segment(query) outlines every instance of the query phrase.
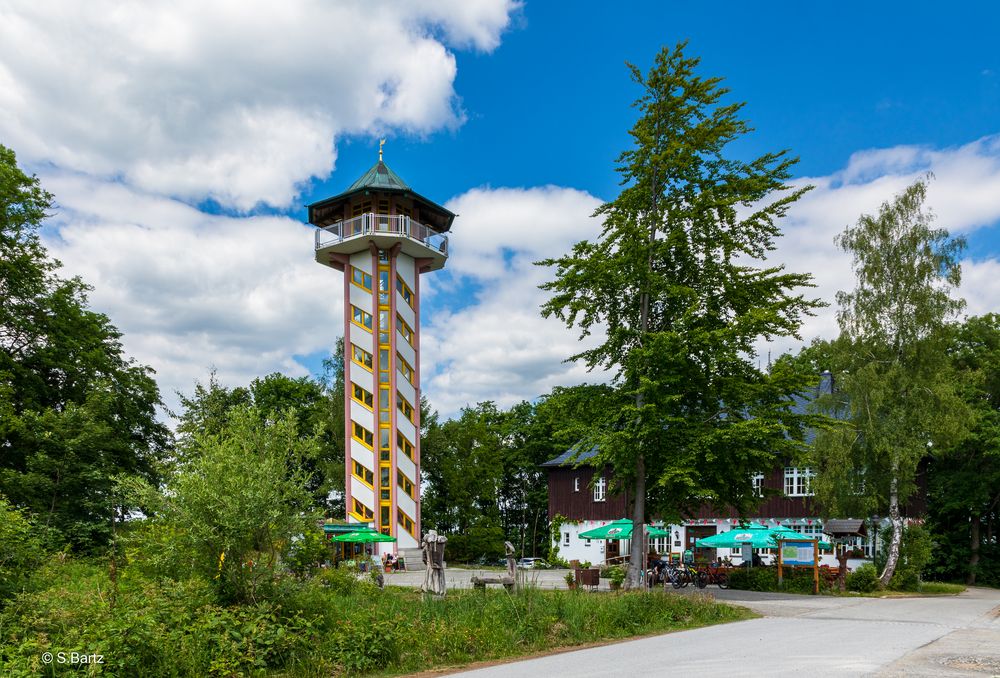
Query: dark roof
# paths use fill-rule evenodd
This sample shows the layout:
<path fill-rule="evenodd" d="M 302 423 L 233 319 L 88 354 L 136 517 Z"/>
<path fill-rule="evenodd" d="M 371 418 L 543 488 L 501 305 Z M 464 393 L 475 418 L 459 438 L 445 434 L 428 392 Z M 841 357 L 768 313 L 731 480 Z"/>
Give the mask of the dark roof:
<path fill-rule="evenodd" d="M 833 536 L 841 535 L 844 536 L 853 536 L 857 535 L 862 536 L 866 536 L 866 528 L 864 520 L 856 519 L 833 519 L 824 522 L 824 532 Z"/>
<path fill-rule="evenodd" d="M 553 459 L 540 465 L 543 467 L 574 467 L 593 458 L 597 455 L 598 449 L 596 445 L 586 451 L 580 452 L 577 446 L 575 446 Z"/>
<path fill-rule="evenodd" d="M 811 414 L 810 409 L 813 403 L 819 396 L 832 393 L 833 381 L 832 374 L 828 371 L 824 371 L 821 375 L 817 386 L 792 396 L 791 412 L 802 415 Z M 578 446 L 574 446 L 557 457 L 541 464 L 541 467 L 574 467 L 593 458 L 597 455 L 598 449 L 596 445 L 585 452 L 578 452 Z M 805 443 L 810 444 L 814 441 L 816 432 L 810 428 L 805 434 Z M 838 412 L 833 416 L 839 416 Z"/>

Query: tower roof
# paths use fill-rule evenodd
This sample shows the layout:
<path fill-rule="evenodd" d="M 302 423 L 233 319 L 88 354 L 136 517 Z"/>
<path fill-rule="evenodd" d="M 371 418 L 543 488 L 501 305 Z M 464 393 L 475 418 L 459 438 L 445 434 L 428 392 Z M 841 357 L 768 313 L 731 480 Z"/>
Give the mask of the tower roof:
<path fill-rule="evenodd" d="M 349 198 L 360 193 L 394 193 L 413 200 L 421 207 L 421 222 L 438 232 L 448 232 L 456 215 L 445 208 L 415 192 L 403 179 L 386 165 L 381 158 L 347 189 L 341 193 L 308 205 L 309 222 L 320 227 L 344 218 L 343 208 Z"/>
<path fill-rule="evenodd" d="M 344 194 L 348 194 L 366 188 L 372 189 L 409 191 L 410 187 L 380 159 L 379 161 L 349 187 Z"/>

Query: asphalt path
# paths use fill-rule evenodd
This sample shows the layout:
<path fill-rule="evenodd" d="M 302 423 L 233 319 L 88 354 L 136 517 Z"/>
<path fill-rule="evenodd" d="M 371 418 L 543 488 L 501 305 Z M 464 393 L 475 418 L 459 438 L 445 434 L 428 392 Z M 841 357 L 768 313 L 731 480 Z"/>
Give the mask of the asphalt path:
<path fill-rule="evenodd" d="M 719 600 L 745 606 L 761 614 L 762 618 L 645 638 L 496 665 L 454 674 L 479 678 L 561 676 L 605 678 L 625 674 L 643 676 L 677 675 L 690 676 L 918 676 L 923 677 L 1000 676 L 1000 590 L 974 588 L 956 596 L 857 598 L 747 592 L 709 588 L 708 592 Z M 534 584 L 544 588 L 559 588 L 560 573 L 552 571 L 534 577 Z M 448 569 L 449 586 L 464 588 L 474 572 Z M 412 585 L 422 579 L 422 573 L 390 574 L 389 584 Z"/>

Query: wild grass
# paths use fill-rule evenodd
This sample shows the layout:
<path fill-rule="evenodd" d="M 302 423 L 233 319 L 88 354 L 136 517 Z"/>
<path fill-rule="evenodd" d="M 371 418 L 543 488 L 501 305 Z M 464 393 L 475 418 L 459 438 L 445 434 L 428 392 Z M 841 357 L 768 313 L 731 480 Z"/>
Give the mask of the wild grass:
<path fill-rule="evenodd" d="M 752 617 L 748 611 L 699 597 L 654 593 L 600 594 L 527 588 L 512 595 L 503 590 L 453 591 L 444 599 L 427 598 L 415 590 L 396 588 L 380 589 L 338 571 L 324 571 L 321 576 L 303 581 L 290 580 L 275 599 L 253 605 L 225 606 L 218 603 L 207 581 L 152 580 L 125 571 L 114 597 L 104 567 L 97 563 L 53 564 L 39 575 L 51 585 L 20 595 L 0 611 L 0 674 L 7 676 L 64 675 L 72 667 L 41 662 L 44 651 L 104 654 L 104 665 L 90 668 L 94 676 L 291 676 L 390 675 L 513 657 L 573 645 L 690 628 Z"/>

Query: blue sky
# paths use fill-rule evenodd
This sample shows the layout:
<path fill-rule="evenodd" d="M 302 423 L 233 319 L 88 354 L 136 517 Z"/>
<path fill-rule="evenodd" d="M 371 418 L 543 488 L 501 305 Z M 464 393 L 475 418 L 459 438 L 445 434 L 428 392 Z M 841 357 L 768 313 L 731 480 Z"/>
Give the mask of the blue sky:
<path fill-rule="evenodd" d="M 827 300 L 851 282 L 849 262 L 832 247 L 833 234 L 928 170 L 935 173 L 929 200 L 942 225 L 970 238 L 963 293 L 973 314 L 995 310 L 1000 289 L 997 230 L 1000 216 L 1000 53 L 995 46 L 1000 7 L 993 3 L 876 3 L 839 6 L 760 4 L 545 2 L 489 0 L 294 2 L 243 13 L 214 0 L 156 1 L 124 10 L 107 0 L 81 9 L 46 3 L 0 10 L 0 138 L 56 195 L 59 205 L 46 240 L 68 269 L 96 286 L 91 300 L 124 331 L 127 350 L 155 368 L 168 404 L 214 368 L 225 383 L 236 384 L 275 370 L 298 376 L 314 370 L 341 327 L 338 274 L 313 263 L 304 205 L 342 190 L 377 160 L 377 139 L 386 136 L 385 161 L 418 191 L 457 210 L 449 268 L 427 280 L 422 356 L 425 393 L 445 415 L 478 400 L 493 399 L 505 405 L 544 393 L 555 385 L 605 378 L 561 361 L 579 348 L 575 333 L 538 317 L 540 272 L 530 262 L 560 253 L 600 229 L 587 215 L 619 191 L 613 160 L 627 145 L 636 91 L 624 62 L 646 69 L 661 46 L 689 39 L 688 53 L 702 58 L 701 74 L 722 77 L 756 131 L 732 150 L 743 157 L 786 148 L 801 158 L 795 176 L 818 187 L 790 215 L 776 261 L 817 275 L 817 295 Z M 803 327 L 804 339 L 836 332 L 831 309 Z M 789 340 L 761 350 L 795 349 Z"/>

